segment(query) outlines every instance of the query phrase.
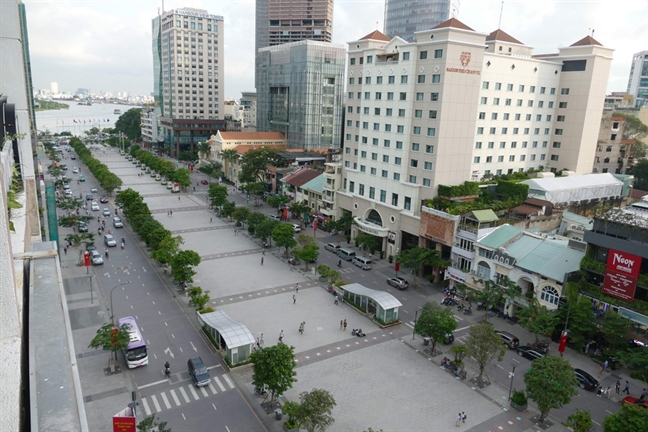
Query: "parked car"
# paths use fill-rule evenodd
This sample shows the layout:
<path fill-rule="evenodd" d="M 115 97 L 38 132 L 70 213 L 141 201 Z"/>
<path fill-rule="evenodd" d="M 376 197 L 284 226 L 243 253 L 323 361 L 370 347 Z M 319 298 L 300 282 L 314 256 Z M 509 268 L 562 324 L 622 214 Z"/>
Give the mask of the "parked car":
<path fill-rule="evenodd" d="M 77 179 L 81 182 L 85 182 L 86 180 L 85 181 L 85 176 L 83 175 L 79 175 L 79 179 Z"/>
<path fill-rule="evenodd" d="M 110 234 L 106 234 L 105 236 L 104 234 L 104 244 L 109 247 L 113 247 L 117 246 L 117 243 L 114 237 Z"/>
<path fill-rule="evenodd" d="M 94 211 L 99 211 L 100 209 L 98 203 L 95 201 L 94 200 L 91 204 L 91 210 Z"/>
<path fill-rule="evenodd" d="M 123 228 L 123 224 L 120 218 L 118 217 L 113 217 L 113 226 L 116 228 Z"/>
<path fill-rule="evenodd" d="M 104 264 L 103 258 L 100 253 L 96 250 L 92 250 L 91 252 L 90 250 L 90 259 L 93 266 L 100 265 Z"/>
<path fill-rule="evenodd" d="M 641 400 L 638 398 L 631 396 L 626 396 L 622 401 L 622 405 L 634 405 L 639 407 L 648 408 L 648 400 Z"/>
<path fill-rule="evenodd" d="M 111 210 L 108 208 L 104 208 L 103 211 L 103 215 L 106 216 L 111 216 Z"/>
<path fill-rule="evenodd" d="M 90 245 L 86 245 L 86 251 L 91 252 L 94 250 L 95 251 L 97 250 L 96 246 L 93 244 L 88 244 Z"/>
<path fill-rule="evenodd" d="M 75 160 L 76 160 L 76 156 L 74 155 L 72 155 L 71 154 L 70 159 Z"/>
<path fill-rule="evenodd" d="M 333 243 L 327 243 L 329 244 L 325 245 L 325 249 L 331 252 L 336 253 L 340 248 L 340 246 Z"/>
<path fill-rule="evenodd" d="M 208 180 L 203 179 L 200 183 L 203 185 L 207 185 L 209 184 Z"/>
<path fill-rule="evenodd" d="M 594 391 L 598 387 L 599 383 L 593 376 L 586 372 L 578 368 L 574 368 L 574 372 L 579 383 L 579 387 L 590 391 Z"/>
<path fill-rule="evenodd" d="M 545 354 L 540 351 L 537 350 L 526 346 L 521 346 L 517 348 L 518 355 L 519 355 L 533 361 L 533 360 L 541 358 L 545 356 Z"/>
<path fill-rule="evenodd" d="M 73 167 L 72 169 L 72 173 L 79 173 L 79 169 L 77 167 Z"/>
<path fill-rule="evenodd" d="M 281 219 L 278 215 L 272 214 L 271 215 L 267 215 L 268 219 L 277 220 L 275 221 L 280 221 Z"/>
<path fill-rule="evenodd" d="M 387 283 L 392 286 L 400 290 L 404 290 L 407 289 L 409 284 L 408 281 L 401 277 L 394 277 L 387 279 Z"/>
<path fill-rule="evenodd" d="M 495 331 L 495 333 L 499 335 L 502 339 L 505 345 L 510 349 L 514 349 L 518 348 L 519 344 L 519 340 L 517 337 L 510 333 L 503 331 Z"/>
<path fill-rule="evenodd" d="M 196 387 L 200 387 L 205 386 L 210 384 L 211 380 L 209 372 L 200 357 L 188 359 L 188 371 Z"/>
<path fill-rule="evenodd" d="M 292 225 L 296 233 L 301 232 L 301 230 L 302 230 L 300 225 L 298 224 L 294 224 Z"/>
<path fill-rule="evenodd" d="M 104 196 L 103 195 L 100 199 L 100 202 L 103 203 L 108 203 L 108 197 Z"/>
<path fill-rule="evenodd" d="M 88 232 L 88 226 L 86 222 L 80 221 L 78 223 L 77 222 L 78 230 L 80 233 L 84 233 Z"/>

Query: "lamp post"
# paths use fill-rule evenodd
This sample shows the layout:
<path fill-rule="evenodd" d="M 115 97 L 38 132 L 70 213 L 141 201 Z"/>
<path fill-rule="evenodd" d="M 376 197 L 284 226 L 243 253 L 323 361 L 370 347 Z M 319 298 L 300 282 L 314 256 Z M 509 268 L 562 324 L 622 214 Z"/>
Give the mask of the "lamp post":
<path fill-rule="evenodd" d="M 131 283 L 131 281 L 130 281 L 117 285 L 111 289 L 110 294 L 110 303 L 111 319 L 111 323 L 114 324 L 114 318 L 113 303 L 113 299 L 112 294 L 113 296 L 113 291 L 117 288 Z"/>
<path fill-rule="evenodd" d="M 515 371 L 516 367 L 515 364 L 512 364 L 512 370 L 509 374 L 510 380 L 510 385 L 508 397 L 509 401 L 511 398 L 512 388 L 513 384 L 513 380 L 515 375 Z"/>
<path fill-rule="evenodd" d="M 414 323 L 413 332 L 413 336 L 412 340 L 416 339 L 415 338 L 415 327 L 417 320 L 418 310 L 416 310 L 415 313 Z"/>

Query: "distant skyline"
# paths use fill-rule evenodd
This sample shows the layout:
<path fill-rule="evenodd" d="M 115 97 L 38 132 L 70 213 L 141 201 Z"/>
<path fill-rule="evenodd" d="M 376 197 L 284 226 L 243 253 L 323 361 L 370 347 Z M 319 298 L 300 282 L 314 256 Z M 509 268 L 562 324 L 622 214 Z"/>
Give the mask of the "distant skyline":
<path fill-rule="evenodd" d="M 26 5 L 33 84 L 35 89 L 50 89 L 50 82 L 57 82 L 60 90 L 72 92 L 79 88 L 89 88 L 93 92 L 123 92 L 148 96 L 153 90 L 153 77 L 151 23 L 162 3 L 157 1 L 127 0 L 69 0 L 65 1 L 23 0 Z M 504 2 L 501 29 L 533 48 L 535 54 L 557 52 L 558 47 L 570 45 L 595 30 L 593 37 L 602 44 L 615 50 L 607 88 L 609 92 L 626 90 L 633 53 L 648 49 L 648 0 L 518 0 Z M 164 2 L 165 10 L 184 7 L 206 9 L 209 13 L 224 16 L 225 36 L 224 72 L 225 76 L 225 98 L 239 100 L 241 91 L 254 91 L 255 0 L 222 1 L 178 0 Z M 384 0 L 336 0 L 334 5 L 333 42 L 343 44 L 360 38 L 377 29 L 383 31 Z M 498 0 L 462 0 L 458 20 L 480 32 L 489 33 L 498 27 L 502 2 Z"/>

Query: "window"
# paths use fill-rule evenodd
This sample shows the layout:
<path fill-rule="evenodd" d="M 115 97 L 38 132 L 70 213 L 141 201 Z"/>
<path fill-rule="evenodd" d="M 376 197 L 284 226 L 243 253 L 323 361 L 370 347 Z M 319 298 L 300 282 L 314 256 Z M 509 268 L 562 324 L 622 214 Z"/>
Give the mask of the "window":
<path fill-rule="evenodd" d="M 424 99 L 424 93 L 422 92 L 417 92 L 416 95 L 415 100 L 418 101 L 423 101 Z"/>
<path fill-rule="evenodd" d="M 390 108 L 387 108 L 386 111 L 386 116 L 392 116 L 392 111 L 394 111 Z"/>
<path fill-rule="evenodd" d="M 367 152 L 365 151 L 361 151 L 361 155 L 360 153 L 361 158 L 366 158 L 367 156 Z"/>
<path fill-rule="evenodd" d="M 549 102 L 548 103 L 548 108 L 553 108 L 554 104 L 554 103 L 555 102 L 551 101 Z"/>
<path fill-rule="evenodd" d="M 368 122 L 363 122 L 362 124 L 362 128 L 364 129 L 368 129 Z"/>
<path fill-rule="evenodd" d="M 400 80 L 401 84 L 407 84 L 408 80 L 408 76 L 406 75 L 402 75 Z"/>
<path fill-rule="evenodd" d="M 418 75 L 417 79 L 417 83 L 421 84 L 425 83 L 425 75 Z"/>
<path fill-rule="evenodd" d="M 542 116 L 541 114 L 537 114 L 536 117 L 536 121 L 540 121 L 542 120 Z"/>
<path fill-rule="evenodd" d="M 404 209 L 407 210 L 411 210 L 411 198 L 409 197 L 405 197 L 404 200 Z"/>
<path fill-rule="evenodd" d="M 492 113 L 491 116 L 491 120 L 497 120 L 498 116 L 498 113 Z"/>
<path fill-rule="evenodd" d="M 389 161 L 389 156 L 387 155 L 383 155 L 382 160 L 383 162 L 388 163 Z"/>
<path fill-rule="evenodd" d="M 362 77 L 359 77 L 358 80 L 358 84 L 362 84 L 363 80 Z"/>
<path fill-rule="evenodd" d="M 411 147 L 412 151 L 419 151 L 420 144 L 418 143 L 412 143 Z"/>
<path fill-rule="evenodd" d="M 524 155 L 520 155 L 520 161 L 523 162 L 525 161 L 526 157 L 526 155 L 522 154 Z"/>
<path fill-rule="evenodd" d="M 352 127 L 352 120 L 347 120 L 347 127 Z"/>
<path fill-rule="evenodd" d="M 552 120 L 552 116 L 550 115 L 546 115 L 546 121 L 549 122 Z"/>
<path fill-rule="evenodd" d="M 559 297 L 558 293 L 556 289 L 550 286 L 545 286 L 542 288 L 541 295 L 541 300 L 542 300 L 555 305 L 558 305 L 559 301 Z"/>
<path fill-rule="evenodd" d="M 486 159 L 486 163 L 492 163 L 492 156 L 487 156 Z"/>
<path fill-rule="evenodd" d="M 479 156 L 475 156 L 473 160 L 473 163 L 477 164 L 480 163 L 480 158 Z"/>
<path fill-rule="evenodd" d="M 402 141 L 396 141 L 396 149 L 401 149 L 403 148 L 403 144 Z"/>
<path fill-rule="evenodd" d="M 399 100 L 404 101 L 406 100 L 406 97 L 407 93 L 405 92 L 400 92 L 399 96 Z"/>
<path fill-rule="evenodd" d="M 516 135 L 519 133 L 519 128 L 515 127 L 514 129 L 513 127 L 513 134 Z"/>
<path fill-rule="evenodd" d="M 427 51 L 421 51 L 419 54 L 419 59 L 422 60 L 426 60 L 427 58 Z"/>
<path fill-rule="evenodd" d="M 395 76 L 389 76 L 388 79 L 388 83 L 390 84 L 394 84 L 395 82 Z"/>
<path fill-rule="evenodd" d="M 388 171 L 386 170 L 381 170 L 381 177 L 386 178 L 388 177 Z"/>
<path fill-rule="evenodd" d="M 418 166 L 418 160 L 414 159 L 411 159 L 410 162 L 410 167 L 415 168 L 419 167 Z"/>
<path fill-rule="evenodd" d="M 381 100 L 382 98 L 382 93 L 380 92 L 376 92 L 375 95 L 375 99 L 377 100 Z"/>
<path fill-rule="evenodd" d="M 524 135 L 529 134 L 530 130 L 529 128 L 524 128 L 523 133 L 526 134 Z"/>
<path fill-rule="evenodd" d="M 496 127 L 493 127 L 489 128 L 489 134 L 495 134 L 496 132 Z"/>
<path fill-rule="evenodd" d="M 528 144 L 528 142 L 527 141 L 523 141 L 522 144 L 522 148 L 527 148 Z"/>
<path fill-rule="evenodd" d="M 427 136 L 433 137 L 436 136 L 436 129 L 434 128 L 427 128 Z"/>
<path fill-rule="evenodd" d="M 379 108 L 374 108 L 374 115 L 380 115 L 381 111 L 381 109 Z"/>
<path fill-rule="evenodd" d="M 372 175 L 376 175 L 377 171 L 375 167 L 372 167 L 370 170 L 370 174 Z"/>
<path fill-rule="evenodd" d="M 537 135 L 540 133 L 540 128 L 534 128 L 534 134 Z"/>
<path fill-rule="evenodd" d="M 415 118 L 422 118 L 422 110 L 415 110 Z"/>
<path fill-rule="evenodd" d="M 498 155 L 498 163 L 500 163 L 504 161 L 504 156 L 500 155 L 499 157 Z"/>
<path fill-rule="evenodd" d="M 517 147 L 517 143 L 518 142 L 514 141 L 512 142 L 511 143 L 511 148 L 515 148 Z"/>
<path fill-rule="evenodd" d="M 489 89 L 489 82 L 485 81 L 482 84 L 482 89 Z"/>
<path fill-rule="evenodd" d="M 431 99 L 429 100 L 434 101 L 438 101 L 438 96 L 439 94 L 435 92 L 434 92 L 432 93 L 431 94 Z"/>
<path fill-rule="evenodd" d="M 493 105 L 499 105 L 500 101 L 500 98 L 494 98 L 493 101 Z"/>
<path fill-rule="evenodd" d="M 517 113 L 515 115 L 515 119 L 516 121 L 520 121 L 521 117 L 521 114 Z"/>
<path fill-rule="evenodd" d="M 426 147 L 425 152 L 431 154 L 434 152 L 434 146 L 432 145 L 426 145 Z"/>
<path fill-rule="evenodd" d="M 535 93 L 535 91 L 536 87 L 534 86 L 530 86 L 530 93 Z"/>
<path fill-rule="evenodd" d="M 614 141 L 615 140 L 617 139 L 617 134 L 611 134 L 610 140 Z"/>
<path fill-rule="evenodd" d="M 501 90 L 501 83 L 495 83 L 495 90 Z"/>
<path fill-rule="evenodd" d="M 544 104 L 544 101 L 538 101 L 538 106 L 539 108 L 543 108 Z"/>
<path fill-rule="evenodd" d="M 532 148 L 537 148 L 538 144 L 538 142 L 537 141 L 533 141 L 532 144 Z"/>
<path fill-rule="evenodd" d="M 544 134 L 547 135 L 550 133 L 550 129 L 549 128 L 545 128 L 544 130 Z"/>
<path fill-rule="evenodd" d="M 486 105 L 488 100 L 488 98 L 486 97 L 481 97 L 480 102 L 482 105 Z M 351 94 L 351 99 L 352 97 L 352 92 Z"/>
<path fill-rule="evenodd" d="M 386 140 L 388 139 L 384 140 L 383 146 L 386 148 L 389 148 L 390 146 L 390 140 Z"/>
<path fill-rule="evenodd" d="M 391 204 L 394 206 L 398 206 L 398 194 L 394 193 L 392 193 L 392 197 Z"/>
<path fill-rule="evenodd" d="M 432 77 L 432 83 L 440 83 L 440 74 L 433 74 Z"/>
<path fill-rule="evenodd" d="M 502 149 L 506 148 L 506 142 L 502 141 L 503 142 L 500 142 L 499 148 Z"/>
<path fill-rule="evenodd" d="M 348 99 L 352 99 L 354 98 L 354 94 L 353 92 L 349 92 L 348 95 Z"/>
<path fill-rule="evenodd" d="M 504 120 L 508 121 L 509 119 L 510 114 L 508 113 L 504 113 L 503 117 L 503 121 Z"/>
<path fill-rule="evenodd" d="M 443 57 L 443 49 L 436 49 L 434 52 L 434 57 L 435 59 L 439 59 Z"/>
<path fill-rule="evenodd" d="M 366 77 L 365 80 L 365 84 L 371 84 L 371 77 Z"/>
<path fill-rule="evenodd" d="M 525 120 L 527 121 L 531 121 L 531 114 L 526 114 Z"/>
<path fill-rule="evenodd" d="M 364 107 L 363 109 L 363 113 L 366 115 L 370 114 L 369 113 L 369 107 Z"/>
<path fill-rule="evenodd" d="M 531 100 L 528 100 L 528 104 L 527 106 L 529 107 L 533 107 L 533 102 L 535 101 Z"/>
<path fill-rule="evenodd" d="M 484 112 L 479 112 L 479 117 L 477 117 L 481 120 L 484 120 L 485 118 L 486 113 Z"/>
<path fill-rule="evenodd" d="M 395 157 L 394 160 L 394 164 L 397 165 L 401 165 L 401 158 L 397 157 Z"/>
<path fill-rule="evenodd" d="M 561 142 L 553 142 L 552 147 L 555 148 L 559 148 L 557 149 L 561 148 Z"/>
<path fill-rule="evenodd" d="M 370 99 L 370 92 L 365 92 L 364 95 L 364 99 L 366 99 L 366 100 Z"/>
<path fill-rule="evenodd" d="M 565 121 L 565 117 L 564 115 L 560 115 L 558 116 L 557 117 L 557 122 L 563 122 Z"/>
<path fill-rule="evenodd" d="M 391 125 L 392 124 L 385 124 L 385 130 L 386 132 L 390 132 L 392 128 Z"/>
<path fill-rule="evenodd" d="M 562 135 L 563 133 L 563 129 L 555 129 L 555 135 Z"/>
<path fill-rule="evenodd" d="M 515 155 L 510 155 L 509 158 L 509 162 L 514 162 L 515 160 Z"/>
<path fill-rule="evenodd" d="M 354 82 L 355 80 L 355 78 L 349 78 L 349 84 L 352 85 L 356 82 Z"/>
<path fill-rule="evenodd" d="M 413 183 L 415 184 L 417 180 L 417 177 L 413 175 L 411 175 L 410 174 L 408 182 Z"/>
<path fill-rule="evenodd" d="M 520 106 L 521 108 L 523 101 L 522 99 L 518 99 L 516 102 L 516 104 L 519 108 Z"/>
<path fill-rule="evenodd" d="M 383 82 L 383 78 L 382 76 L 378 76 L 377 78 L 376 76 L 376 83 L 378 84 L 382 84 Z"/>
<path fill-rule="evenodd" d="M 371 159 L 373 160 L 377 160 L 378 159 L 378 155 L 377 153 L 373 153 L 372 151 L 371 155 Z"/>
<path fill-rule="evenodd" d="M 569 95 L 569 88 L 561 88 L 561 95 Z"/>
<path fill-rule="evenodd" d="M 428 178 L 423 178 L 423 183 L 422 181 L 423 186 L 430 187 L 431 183 L 430 179 Z"/>
<path fill-rule="evenodd" d="M 374 187 L 370 187 L 369 190 L 369 198 L 371 199 L 375 199 L 375 189 Z"/>
<path fill-rule="evenodd" d="M 562 109 L 568 108 L 567 107 L 567 102 L 560 102 L 559 104 L 559 108 Z"/>
<path fill-rule="evenodd" d="M 380 193 L 380 199 L 379 197 L 380 202 L 386 202 L 386 192 L 385 190 L 381 190 Z"/>
<path fill-rule="evenodd" d="M 475 148 L 477 149 L 481 149 L 482 147 L 482 142 L 476 142 Z"/>
<path fill-rule="evenodd" d="M 424 162 L 424 169 L 427 170 L 432 170 L 432 163 L 430 162 Z"/>
<path fill-rule="evenodd" d="M 524 92 L 525 86 L 523 85 L 519 85 L 518 90 L 520 92 Z"/>
<path fill-rule="evenodd" d="M 479 135 L 483 134 L 484 130 L 484 128 L 482 127 L 478 127 L 477 130 L 477 134 L 481 134 Z"/>
<path fill-rule="evenodd" d="M 512 100 L 513 99 L 507 98 L 505 100 L 505 105 L 507 106 L 511 106 Z"/>
<path fill-rule="evenodd" d="M 487 147 L 489 149 L 493 149 L 494 147 L 494 142 L 488 142 Z"/>
<path fill-rule="evenodd" d="M 356 63 L 356 59 L 354 58 L 350 58 L 350 65 L 355 65 Z"/>
<path fill-rule="evenodd" d="M 421 127 L 417 126 L 414 126 L 413 129 L 413 134 L 416 135 L 420 135 L 421 131 Z"/>
<path fill-rule="evenodd" d="M 408 52 L 403 52 L 402 60 L 409 60 L 410 58 L 410 53 Z"/>
<path fill-rule="evenodd" d="M 359 192 L 358 190 L 359 195 L 364 196 L 364 184 L 359 184 Z"/>
<path fill-rule="evenodd" d="M 511 83 L 507 84 L 507 91 L 513 91 L 513 84 L 509 84 Z"/>
<path fill-rule="evenodd" d="M 543 161 L 545 160 L 546 156 L 546 154 L 541 154 L 540 156 L 540 160 Z"/>
<path fill-rule="evenodd" d="M 373 138 L 372 141 L 372 145 L 377 146 L 378 146 L 379 140 L 377 138 Z"/>
<path fill-rule="evenodd" d="M 373 123 L 373 130 L 377 131 L 380 130 L 380 124 L 378 123 Z"/>
<path fill-rule="evenodd" d="M 400 173 L 395 173 L 397 172 L 393 173 L 393 180 L 400 181 Z"/>
<path fill-rule="evenodd" d="M 373 59 L 373 56 L 372 55 L 368 55 L 367 58 L 366 62 L 367 64 L 371 64 Z"/>
<path fill-rule="evenodd" d="M 355 191 L 355 182 L 351 181 L 349 183 L 349 191 L 350 193 L 354 193 Z"/>

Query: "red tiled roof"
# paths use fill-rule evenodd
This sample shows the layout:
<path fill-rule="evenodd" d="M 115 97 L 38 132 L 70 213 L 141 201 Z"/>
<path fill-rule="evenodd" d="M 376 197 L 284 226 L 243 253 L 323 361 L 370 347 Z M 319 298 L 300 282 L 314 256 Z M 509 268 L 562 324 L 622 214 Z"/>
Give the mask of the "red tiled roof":
<path fill-rule="evenodd" d="M 580 40 L 569 46 L 572 46 L 570 47 L 581 46 L 592 46 L 590 45 L 602 46 L 602 44 L 601 44 L 592 37 L 590 36 L 586 36 Z"/>
<path fill-rule="evenodd" d="M 629 145 L 633 145 L 636 144 L 636 140 L 634 139 L 622 139 L 621 142 L 621 144 Z"/>
<path fill-rule="evenodd" d="M 296 187 L 300 187 L 304 184 L 318 176 L 323 173 L 318 171 L 307 169 L 309 168 L 305 168 L 290 174 L 281 180 L 291 185 Z"/>
<path fill-rule="evenodd" d="M 523 204 L 522 205 L 512 208 L 511 211 L 512 211 L 529 215 L 537 215 L 541 212 L 541 208 L 537 208 L 539 207 Z"/>
<path fill-rule="evenodd" d="M 513 43 L 517 44 L 524 45 L 522 42 L 514 38 L 502 30 L 498 29 L 491 33 L 487 36 L 486 41 L 499 41 Z"/>
<path fill-rule="evenodd" d="M 285 150 L 285 145 L 280 145 L 268 144 L 266 145 L 263 144 L 259 145 L 239 145 L 233 148 L 238 154 L 243 155 L 252 150 L 263 148 L 268 148 L 281 151 Z"/>
<path fill-rule="evenodd" d="M 447 28 L 451 27 L 465 30 L 474 31 L 474 30 L 455 18 L 451 18 L 451 19 L 445 21 L 441 23 L 434 27 L 432 28 L 434 29 Z"/>
<path fill-rule="evenodd" d="M 376 30 L 371 33 L 361 38 L 360 40 L 374 40 L 385 41 L 389 42 L 391 39 L 387 36 L 377 30 Z"/>
<path fill-rule="evenodd" d="M 630 198 L 637 199 L 639 200 L 640 199 L 644 196 L 648 195 L 648 191 L 644 191 L 637 189 L 632 188 L 631 190 L 630 188 L 630 195 L 629 193 Z"/>
<path fill-rule="evenodd" d="M 279 132 L 221 132 L 220 134 L 224 140 L 242 140 L 240 141 L 249 140 L 281 140 L 285 139 L 284 133 Z"/>

